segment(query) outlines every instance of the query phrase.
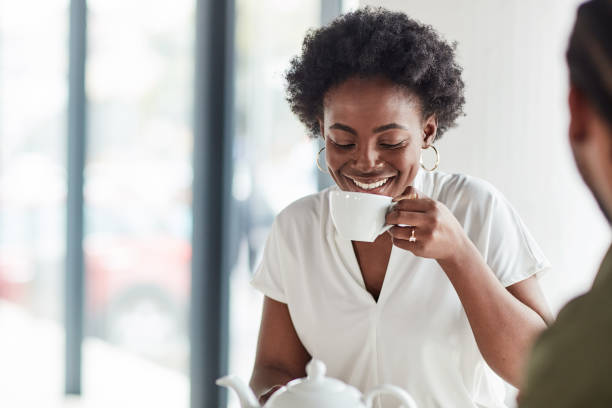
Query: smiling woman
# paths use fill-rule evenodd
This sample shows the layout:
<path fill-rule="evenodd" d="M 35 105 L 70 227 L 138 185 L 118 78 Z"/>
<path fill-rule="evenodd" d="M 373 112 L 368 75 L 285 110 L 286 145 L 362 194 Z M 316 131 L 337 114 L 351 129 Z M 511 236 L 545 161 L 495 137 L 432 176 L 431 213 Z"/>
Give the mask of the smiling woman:
<path fill-rule="evenodd" d="M 293 59 L 287 75 L 289 105 L 313 136 L 325 139 L 327 169 L 337 185 L 292 203 L 277 216 L 266 245 L 263 260 L 251 283 L 265 295 L 257 354 L 251 384 L 262 402 L 289 380 L 305 375 L 304 368 L 311 356 L 325 362 L 330 374 L 364 391 L 382 383 L 396 384 L 411 392 L 420 407 L 505 407 L 502 379 L 519 386 L 528 347 L 551 318 L 535 276 L 550 265 L 510 203 L 490 184 L 466 175 L 424 171 L 420 163 L 421 150 L 429 148 L 460 116 L 464 102 L 461 69 L 454 60 L 454 49 L 429 28 L 398 12 L 366 8 L 341 16 L 326 27 L 310 32 L 305 38 L 301 55 Z M 330 214 L 330 192 L 337 190 L 392 196 L 395 204 L 385 217 L 390 229 L 371 242 L 351 241 L 340 236 Z M 393 400 L 379 399 L 377 407 L 395 407 Z"/>
<path fill-rule="evenodd" d="M 421 109 L 418 100 L 405 89 L 399 88 L 391 81 L 382 77 L 370 78 L 351 78 L 327 92 L 324 105 L 324 111 L 320 124 L 321 134 L 326 135 L 326 159 L 331 176 L 342 190 L 366 192 L 391 196 L 399 196 L 417 173 L 421 148 L 428 144 L 435 138 L 436 122 L 433 114 L 424 124 L 421 115 Z"/>

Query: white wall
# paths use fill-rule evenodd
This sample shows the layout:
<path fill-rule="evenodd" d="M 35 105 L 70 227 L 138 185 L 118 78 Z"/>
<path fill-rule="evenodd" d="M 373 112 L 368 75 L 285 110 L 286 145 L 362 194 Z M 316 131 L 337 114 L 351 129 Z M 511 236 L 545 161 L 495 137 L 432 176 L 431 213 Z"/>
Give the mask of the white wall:
<path fill-rule="evenodd" d="M 448 41 L 458 41 L 458 60 L 463 67 L 466 86 L 466 116 L 461 119 L 458 127 L 447 132 L 439 144 L 442 171 L 467 173 L 490 181 L 507 196 L 517 209 L 553 265 L 553 269 L 540 281 L 555 312 L 568 300 L 589 287 L 610 239 L 609 227 L 575 168 L 567 140 L 568 113 L 566 108 L 567 76 L 564 54 L 578 0 L 539 0 L 535 2 L 520 0 L 371 0 L 359 2 L 405 12 L 410 16 L 435 27 Z"/>

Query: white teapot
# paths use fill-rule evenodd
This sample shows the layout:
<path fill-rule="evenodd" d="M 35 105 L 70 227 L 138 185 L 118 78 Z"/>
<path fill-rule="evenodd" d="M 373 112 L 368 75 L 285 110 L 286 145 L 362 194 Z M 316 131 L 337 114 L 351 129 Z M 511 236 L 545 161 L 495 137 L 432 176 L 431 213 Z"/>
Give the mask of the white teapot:
<path fill-rule="evenodd" d="M 383 394 L 389 394 L 395 396 L 401 403 L 403 408 L 418 408 L 411 396 L 401 388 L 391 385 L 381 385 L 362 396 L 359 390 L 336 379 L 325 377 L 326 367 L 323 362 L 313 359 L 306 366 L 307 377 L 293 380 L 276 391 L 265 404 L 263 408 L 372 408 L 374 397 Z M 217 385 L 224 386 L 231 388 L 238 394 L 242 408 L 262 408 L 253 392 L 249 387 L 236 376 L 231 375 L 216 380 Z"/>

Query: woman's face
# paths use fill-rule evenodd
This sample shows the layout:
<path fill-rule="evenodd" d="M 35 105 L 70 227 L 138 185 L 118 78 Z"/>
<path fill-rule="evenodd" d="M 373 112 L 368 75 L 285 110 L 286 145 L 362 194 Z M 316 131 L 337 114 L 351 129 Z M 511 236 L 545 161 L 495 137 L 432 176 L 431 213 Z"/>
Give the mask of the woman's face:
<path fill-rule="evenodd" d="M 395 197 L 401 194 L 412 184 L 420 165 L 420 152 L 434 140 L 436 129 L 436 122 L 433 116 L 423 121 L 419 100 L 407 91 L 382 78 L 366 79 L 352 78 L 331 89 L 325 96 L 323 118 L 320 122 L 321 132 L 325 139 L 327 166 L 332 177 L 340 189 L 347 191 L 365 192 Z"/>

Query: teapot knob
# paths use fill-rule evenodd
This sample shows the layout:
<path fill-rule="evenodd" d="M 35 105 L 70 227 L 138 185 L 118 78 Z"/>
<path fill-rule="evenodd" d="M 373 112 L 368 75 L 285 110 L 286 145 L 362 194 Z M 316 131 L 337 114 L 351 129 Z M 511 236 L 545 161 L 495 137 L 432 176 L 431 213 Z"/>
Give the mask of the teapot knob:
<path fill-rule="evenodd" d="M 325 375 L 326 371 L 326 367 L 324 363 L 319 360 L 313 359 L 306 365 L 307 378 L 312 381 L 316 381 L 322 379 Z"/>

